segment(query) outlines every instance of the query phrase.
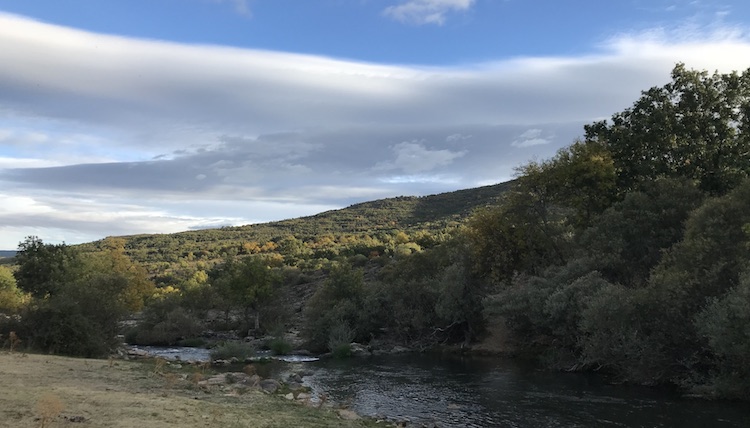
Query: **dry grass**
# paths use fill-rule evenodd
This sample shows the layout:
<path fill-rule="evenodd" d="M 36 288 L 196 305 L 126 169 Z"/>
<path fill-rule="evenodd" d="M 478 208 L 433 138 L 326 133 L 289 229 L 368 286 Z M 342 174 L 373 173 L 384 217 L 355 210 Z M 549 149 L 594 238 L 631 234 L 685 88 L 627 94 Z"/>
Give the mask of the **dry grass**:
<path fill-rule="evenodd" d="M 351 427 L 376 426 L 371 420 L 345 421 L 327 409 L 318 410 L 285 400 L 281 397 L 265 395 L 255 391 L 239 396 L 225 396 L 219 389 L 209 393 L 192 388 L 192 379 L 184 379 L 179 375 L 165 377 L 170 367 L 159 367 L 166 373 L 161 375 L 154 374 L 154 365 L 140 362 L 96 360 L 30 354 L 23 356 L 5 351 L 0 354 L 0 426 L 5 427 L 130 427 L 290 427 Z M 169 394 L 164 394 L 165 385 L 170 388 Z M 177 379 L 173 385 L 168 385 L 173 379 Z"/>

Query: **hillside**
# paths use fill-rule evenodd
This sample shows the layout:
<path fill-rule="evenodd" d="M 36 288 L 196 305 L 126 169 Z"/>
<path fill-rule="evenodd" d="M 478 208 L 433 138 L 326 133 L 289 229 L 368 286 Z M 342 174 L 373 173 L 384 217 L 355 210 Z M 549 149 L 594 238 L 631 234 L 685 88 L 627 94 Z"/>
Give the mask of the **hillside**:
<path fill-rule="evenodd" d="M 400 231 L 411 232 L 420 231 L 437 232 L 458 224 L 469 216 L 475 209 L 495 203 L 509 187 L 510 182 L 422 197 L 404 196 L 360 203 L 343 209 L 329 211 L 306 217 L 266 223 L 216 229 L 206 229 L 169 234 L 137 235 L 120 237 L 126 240 L 127 253 L 135 260 L 143 263 L 176 262 L 183 258 L 210 260 L 220 258 L 223 253 L 242 248 L 243 244 L 254 243 L 280 242 L 285 237 L 293 236 L 302 241 L 311 241 L 323 235 L 373 235 L 393 233 Z M 102 241 L 82 245 L 90 250 L 98 247 Z"/>

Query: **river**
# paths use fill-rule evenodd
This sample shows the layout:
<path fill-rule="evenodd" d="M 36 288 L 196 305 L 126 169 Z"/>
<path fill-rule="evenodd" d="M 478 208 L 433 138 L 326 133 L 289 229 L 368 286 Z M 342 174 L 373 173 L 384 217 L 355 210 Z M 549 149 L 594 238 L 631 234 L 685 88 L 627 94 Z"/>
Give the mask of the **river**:
<path fill-rule="evenodd" d="M 541 370 L 532 365 L 509 359 L 416 354 L 405 354 L 343 360 L 330 359 L 308 362 L 274 362 L 272 371 L 283 377 L 286 373 L 305 371 L 304 384 L 310 387 L 316 396 L 326 394 L 329 401 L 348 406 L 361 415 L 442 427 L 750 427 L 750 407 L 747 403 L 717 402 L 681 398 L 672 392 L 654 388 L 607 384 L 599 376 Z"/>

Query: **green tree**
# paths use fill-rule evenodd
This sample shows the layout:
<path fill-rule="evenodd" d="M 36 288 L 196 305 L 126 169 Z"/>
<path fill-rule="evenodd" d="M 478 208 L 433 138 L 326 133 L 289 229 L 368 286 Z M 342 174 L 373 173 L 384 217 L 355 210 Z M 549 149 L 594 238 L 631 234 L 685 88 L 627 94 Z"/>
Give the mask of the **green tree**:
<path fill-rule="evenodd" d="M 27 299 L 25 295 L 18 289 L 15 278 L 11 270 L 5 266 L 0 266 L 0 312 L 8 312 L 13 313 L 20 309 Z"/>
<path fill-rule="evenodd" d="M 227 303 L 228 307 L 234 307 L 242 309 L 246 322 L 250 323 L 251 314 L 254 314 L 254 327 L 256 331 L 260 329 L 260 307 L 272 298 L 274 291 L 274 287 L 280 280 L 273 270 L 267 266 L 262 257 L 250 256 L 239 259 L 232 257 L 227 258 L 222 264 L 217 266 L 210 275 L 212 284 L 219 294 Z"/>
<path fill-rule="evenodd" d="M 631 107 L 612 116 L 611 122 L 601 121 L 585 126 L 586 140 L 600 142 L 611 152 L 617 172 L 619 189 L 624 192 L 641 189 L 657 177 L 685 177 L 697 180 L 701 189 L 713 194 L 723 194 L 735 186 L 750 173 L 750 111 L 750 72 L 710 75 L 705 71 L 687 70 L 684 64 L 677 64 L 672 72 L 672 81 L 661 87 L 655 87 L 643 92 L 641 98 Z"/>
<path fill-rule="evenodd" d="M 592 226 L 583 232 L 578 240 L 579 254 L 592 260 L 594 268 L 601 272 L 608 281 L 632 287 L 641 287 L 646 285 L 651 271 L 661 260 L 663 252 L 682 239 L 685 231 L 685 222 L 692 211 L 701 205 L 704 196 L 689 179 L 657 179 L 647 189 L 627 193 L 623 200 L 614 204 L 594 220 Z"/>
<path fill-rule="evenodd" d="M 37 298 L 41 298 L 58 293 L 65 284 L 74 280 L 81 267 L 81 260 L 78 251 L 64 244 L 53 245 L 45 243 L 36 236 L 30 236 L 23 242 L 19 244 L 16 260 L 19 267 L 14 274 L 19 288 L 24 291 L 30 293 Z"/>
<path fill-rule="evenodd" d="M 340 264 L 332 268 L 327 279 L 309 300 L 305 309 L 305 325 L 302 331 L 310 346 L 317 350 L 323 350 L 329 347 L 329 342 L 340 342 L 342 338 L 337 336 L 348 337 L 349 340 L 367 337 L 368 332 L 359 327 L 362 317 L 365 312 L 364 304 L 364 273 L 362 269 L 355 269 L 347 264 Z M 342 343 L 330 343 L 336 345 L 345 345 Z M 342 332 L 348 333 L 341 335 L 336 333 Z"/>

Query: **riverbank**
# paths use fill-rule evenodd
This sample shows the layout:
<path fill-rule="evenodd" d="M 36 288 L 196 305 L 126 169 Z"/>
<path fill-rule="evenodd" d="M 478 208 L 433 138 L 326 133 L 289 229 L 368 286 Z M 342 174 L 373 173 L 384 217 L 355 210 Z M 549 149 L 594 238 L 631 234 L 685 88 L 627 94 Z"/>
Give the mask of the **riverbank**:
<path fill-rule="evenodd" d="M 15 427 L 64 426 L 117 427 L 147 426 L 152 427 L 283 427 L 294 426 L 317 427 L 376 427 L 375 420 L 343 420 L 339 413 L 327 408 L 315 408 L 289 401 L 282 397 L 251 390 L 243 394 L 226 394 L 219 390 L 214 391 L 196 387 L 191 379 L 198 377 L 198 367 L 184 367 L 180 369 L 157 368 L 153 363 L 136 361 L 81 359 L 45 355 L 0 352 L 0 386 L 0 426 Z"/>

